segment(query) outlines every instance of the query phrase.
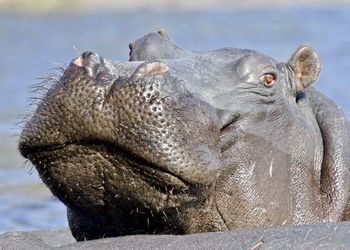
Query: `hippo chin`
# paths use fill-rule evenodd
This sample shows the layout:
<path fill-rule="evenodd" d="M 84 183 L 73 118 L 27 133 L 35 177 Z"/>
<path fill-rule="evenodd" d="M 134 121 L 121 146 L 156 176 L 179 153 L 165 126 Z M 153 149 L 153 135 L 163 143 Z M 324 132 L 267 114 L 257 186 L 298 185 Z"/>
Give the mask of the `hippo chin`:
<path fill-rule="evenodd" d="M 20 153 L 34 164 L 45 184 L 68 208 L 69 225 L 74 236 L 78 240 L 134 234 L 183 234 L 244 228 L 256 228 L 346 220 L 350 218 L 349 194 L 350 140 L 349 123 L 340 109 L 326 97 L 310 86 L 318 77 L 320 70 L 320 59 L 310 46 L 300 46 L 286 63 L 278 63 L 270 57 L 251 50 L 228 48 L 207 52 L 192 52 L 183 50 L 172 44 L 164 33 L 152 33 L 130 44 L 130 62 L 111 61 L 91 52 L 86 52 L 72 62 L 50 89 L 23 130 L 19 143 Z"/>

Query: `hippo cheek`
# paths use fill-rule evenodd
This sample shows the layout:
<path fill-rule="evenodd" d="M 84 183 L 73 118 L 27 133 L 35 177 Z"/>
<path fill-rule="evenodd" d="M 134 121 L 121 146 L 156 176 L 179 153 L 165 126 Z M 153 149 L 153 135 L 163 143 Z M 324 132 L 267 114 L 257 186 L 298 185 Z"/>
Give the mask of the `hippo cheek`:
<path fill-rule="evenodd" d="M 235 126 L 230 126 L 223 131 L 222 138 L 224 138 L 222 146 L 222 169 L 216 183 L 214 194 L 215 207 L 221 219 L 228 229 L 235 228 L 254 228 L 258 225 L 283 225 L 291 223 L 293 214 L 292 212 L 293 204 L 291 192 L 290 188 L 291 184 L 289 165 L 291 161 L 291 156 L 289 152 L 282 148 L 277 146 L 257 133 L 244 131 Z"/>

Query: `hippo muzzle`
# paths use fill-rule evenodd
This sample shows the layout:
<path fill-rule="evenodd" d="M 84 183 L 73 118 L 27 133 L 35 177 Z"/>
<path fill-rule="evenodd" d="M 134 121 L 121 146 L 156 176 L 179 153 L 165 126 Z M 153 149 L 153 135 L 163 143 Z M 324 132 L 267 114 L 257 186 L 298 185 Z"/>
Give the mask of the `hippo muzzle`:
<path fill-rule="evenodd" d="M 108 221 L 102 223 L 118 225 L 121 218 L 134 217 L 129 214 L 148 214 L 149 219 L 142 221 L 145 231 L 136 228 L 134 233 L 155 230 L 151 224 L 148 229 L 145 225 L 161 214 L 160 220 L 164 220 L 164 216 L 175 217 L 177 207 L 185 205 L 189 209 L 194 209 L 208 199 L 207 193 L 211 189 L 218 174 L 220 151 L 218 143 L 220 129 L 215 122 L 216 111 L 205 103 L 192 97 L 175 77 L 155 67 L 167 67 L 160 63 L 113 63 L 90 52 L 85 52 L 81 57 L 73 61 L 44 99 L 28 126 L 23 131 L 19 147 L 22 154 L 36 166 L 42 179 L 50 188 L 54 194 L 70 208 L 77 210 L 101 222 L 98 215 L 108 213 Z M 197 124 L 188 135 L 188 121 Z M 201 133 L 206 133 L 207 137 L 202 138 Z M 119 234 L 126 234 L 121 229 Z"/>

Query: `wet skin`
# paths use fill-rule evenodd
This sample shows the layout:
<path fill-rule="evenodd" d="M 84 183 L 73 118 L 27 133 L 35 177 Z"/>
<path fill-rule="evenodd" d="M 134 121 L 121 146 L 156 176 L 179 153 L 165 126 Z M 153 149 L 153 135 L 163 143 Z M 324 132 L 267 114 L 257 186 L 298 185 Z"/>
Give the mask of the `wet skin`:
<path fill-rule="evenodd" d="M 300 46 L 286 63 L 278 63 L 271 58 L 256 51 L 228 48 L 207 52 L 192 52 L 183 50 L 174 45 L 163 32 L 150 34 L 130 44 L 130 62 L 111 61 L 91 52 L 86 52 L 72 62 L 50 89 L 23 130 L 19 144 L 20 153 L 34 164 L 46 185 L 68 208 L 69 225 L 75 238 L 80 240 L 131 234 L 164 233 L 181 234 L 242 228 L 255 228 L 345 220 L 349 218 L 349 190 L 350 126 L 343 113 L 332 101 L 310 86 L 317 78 L 320 71 L 319 57 L 310 46 Z"/>

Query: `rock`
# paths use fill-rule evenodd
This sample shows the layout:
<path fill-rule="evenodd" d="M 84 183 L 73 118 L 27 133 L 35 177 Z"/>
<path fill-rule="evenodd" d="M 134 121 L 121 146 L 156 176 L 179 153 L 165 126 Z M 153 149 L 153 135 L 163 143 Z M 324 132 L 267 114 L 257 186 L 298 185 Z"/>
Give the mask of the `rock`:
<path fill-rule="evenodd" d="M 108 249 L 214 249 L 278 249 L 350 249 L 350 222 L 339 222 L 313 225 L 291 226 L 287 227 L 252 230 L 237 230 L 222 232 L 203 233 L 187 235 L 140 235 L 111 238 L 81 242 L 76 242 L 68 229 L 62 230 L 53 230 L 29 232 L 10 232 L 0 235 L 0 249 L 6 250 L 13 249 L 19 250 L 24 249 L 38 250 L 41 249 L 82 250 L 97 249 L 101 250 Z"/>

